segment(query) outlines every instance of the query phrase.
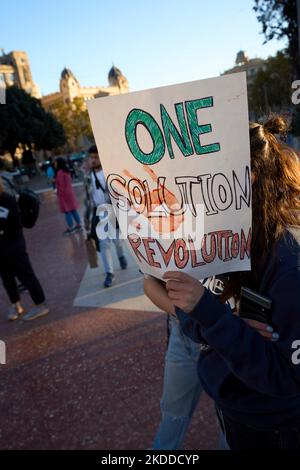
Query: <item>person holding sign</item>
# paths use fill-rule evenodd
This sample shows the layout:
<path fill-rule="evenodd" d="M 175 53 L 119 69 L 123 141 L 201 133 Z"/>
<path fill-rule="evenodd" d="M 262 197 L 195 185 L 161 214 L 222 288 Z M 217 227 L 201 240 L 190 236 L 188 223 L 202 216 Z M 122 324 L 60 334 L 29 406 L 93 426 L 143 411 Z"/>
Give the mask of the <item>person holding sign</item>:
<path fill-rule="evenodd" d="M 167 295 L 165 288 L 165 283 L 151 276 L 144 275 L 144 287 L 145 293 L 156 306 L 168 313 L 168 320 L 169 337 L 168 346 L 165 357 L 163 389 L 161 401 L 161 420 L 153 444 L 153 450 L 181 450 L 192 417 L 203 390 L 197 370 L 197 364 L 201 351 L 205 351 L 209 346 L 195 341 L 185 334 L 175 313 L 175 307 Z M 279 336 L 270 326 L 264 323 L 249 319 L 244 320 L 267 340 L 277 341 Z M 202 281 L 203 285 L 216 296 L 221 296 L 226 276 L 220 275 Z M 219 451 L 228 449 L 223 433 L 221 433 L 219 443 Z M 233 306 L 235 302 L 230 302 Z"/>
<path fill-rule="evenodd" d="M 88 107 L 95 138 L 102 151 L 102 161 L 107 179 L 106 183 L 123 233 L 127 237 L 128 247 L 142 272 L 152 278 L 145 280 L 146 294 L 165 311 L 172 313 L 172 308 L 164 308 L 163 304 L 177 305 L 167 294 L 161 281 L 166 271 L 182 273 L 195 283 L 193 292 L 199 301 L 203 288 L 198 280 L 226 273 L 241 272 L 251 269 L 252 210 L 251 205 L 252 182 L 251 177 L 246 73 L 242 72 L 219 77 L 180 84 L 111 97 L 100 98 L 89 102 Z M 257 319 L 249 318 L 242 319 L 248 329 L 262 336 L 262 341 L 272 340 L 272 346 L 278 338 L 275 325 L 271 326 L 260 321 L 270 319 L 258 314 Z M 185 331 L 186 323 L 175 320 L 176 328 L 171 328 L 171 339 L 167 355 L 175 343 L 181 357 L 189 358 L 184 349 L 187 335 L 199 343 L 199 338 L 190 334 L 189 328 Z M 156 442 L 154 448 L 176 448 L 184 436 L 193 406 L 192 399 L 184 407 L 186 420 L 183 429 L 176 425 L 177 435 L 172 435 L 172 442 L 164 436 L 164 447 Z M 197 368 L 195 357 L 189 361 L 191 373 L 190 378 L 185 381 L 184 376 L 167 389 L 173 393 L 166 397 L 170 402 L 178 390 L 177 383 L 187 390 L 197 383 L 192 377 Z M 264 169 L 265 179 L 271 170 L 267 185 L 266 199 L 275 203 L 271 185 L 278 184 L 275 163 L 270 161 L 273 165 L 259 166 L 257 176 Z M 260 214 L 256 204 L 253 220 L 260 223 L 264 220 L 268 233 L 278 235 Z M 174 362 L 166 361 L 167 377 L 171 377 L 175 369 Z M 210 345 L 201 340 L 200 350 L 210 351 Z M 183 417 L 180 411 L 184 408 L 176 402 L 177 418 Z M 263 299 L 263 309 L 269 310 L 269 299 Z M 262 203 L 264 194 L 259 186 L 257 196 Z M 191 324 L 198 325 L 190 316 L 185 317 Z M 186 296 L 181 293 L 177 296 L 182 302 Z M 266 248 L 258 236 L 259 247 Z M 231 284 L 235 275 L 229 274 Z M 261 254 L 260 262 L 266 261 Z M 200 353 L 199 364 L 204 356 Z M 250 302 L 253 296 L 250 292 Z"/>
<path fill-rule="evenodd" d="M 229 273 L 221 298 L 216 298 L 196 279 L 186 273 L 178 271 L 169 271 L 164 274 L 168 298 L 173 304 L 183 332 L 195 341 L 207 346 L 206 351 L 199 355 L 198 369 L 199 377 L 204 389 L 215 401 L 221 426 L 230 449 L 300 449 L 300 361 L 294 351 L 300 339 L 299 295 L 300 285 L 300 163 L 296 154 L 278 142 L 275 135 L 285 131 L 285 122 L 280 117 L 273 117 L 263 125 L 253 123 L 250 127 L 250 139 L 253 203 L 253 232 L 251 246 L 251 271 L 242 271 Z M 270 322 L 280 335 L 278 342 L 268 341 L 245 322 L 245 318 Z M 235 299 L 237 306 L 236 315 L 226 302 L 230 297 Z"/>

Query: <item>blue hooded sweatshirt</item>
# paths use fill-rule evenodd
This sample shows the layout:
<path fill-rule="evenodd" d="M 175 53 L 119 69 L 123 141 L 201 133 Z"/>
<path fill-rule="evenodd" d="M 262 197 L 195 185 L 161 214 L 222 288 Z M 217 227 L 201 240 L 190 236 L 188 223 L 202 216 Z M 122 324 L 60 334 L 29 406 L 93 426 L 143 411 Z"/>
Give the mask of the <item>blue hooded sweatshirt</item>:
<path fill-rule="evenodd" d="M 299 361 L 295 360 L 295 341 L 300 341 L 300 228 L 290 228 L 276 245 L 274 253 L 268 263 L 264 277 L 268 280 L 261 293 L 272 300 L 272 326 L 281 335 L 277 342 L 268 341 L 239 317 L 233 314 L 229 305 L 220 303 L 220 299 L 207 290 L 193 311 L 188 315 L 179 309 L 176 310 L 183 332 L 195 341 L 207 343 L 211 348 L 205 353 L 200 355 L 198 366 L 199 377 L 204 389 L 224 414 L 238 422 L 259 427 L 271 427 L 298 415 L 300 420 L 300 362 L 300 350 L 298 355 Z"/>

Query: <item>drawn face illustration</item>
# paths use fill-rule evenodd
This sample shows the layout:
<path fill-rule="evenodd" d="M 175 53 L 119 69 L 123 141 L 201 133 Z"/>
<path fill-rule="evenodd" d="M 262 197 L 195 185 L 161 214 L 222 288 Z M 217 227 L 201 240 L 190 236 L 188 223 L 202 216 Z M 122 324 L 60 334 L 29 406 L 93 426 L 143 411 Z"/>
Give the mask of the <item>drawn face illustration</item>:
<path fill-rule="evenodd" d="M 139 179 L 135 177 L 132 173 L 125 169 L 123 170 L 123 174 L 130 180 L 134 179 L 139 182 L 140 186 L 144 188 L 145 193 L 145 197 L 149 203 L 147 210 L 141 213 L 135 203 L 135 197 L 131 198 L 132 202 L 132 208 L 137 214 L 136 220 L 131 220 L 130 222 L 136 229 L 138 233 L 141 229 L 141 226 L 146 223 L 151 225 L 155 231 L 160 234 L 166 234 L 175 232 L 183 222 L 184 218 L 184 214 L 177 215 L 176 212 L 180 209 L 181 205 L 175 195 L 165 187 L 162 187 L 159 183 L 156 173 L 147 165 L 143 165 L 144 171 L 149 175 L 151 179 L 156 185 L 156 189 L 150 189 L 148 185 L 147 186 Z M 160 194 L 163 189 L 164 202 L 168 207 L 168 211 L 164 210 Z M 128 188 L 128 193 L 132 196 L 134 191 Z M 120 185 L 123 194 L 125 195 L 124 186 Z"/>

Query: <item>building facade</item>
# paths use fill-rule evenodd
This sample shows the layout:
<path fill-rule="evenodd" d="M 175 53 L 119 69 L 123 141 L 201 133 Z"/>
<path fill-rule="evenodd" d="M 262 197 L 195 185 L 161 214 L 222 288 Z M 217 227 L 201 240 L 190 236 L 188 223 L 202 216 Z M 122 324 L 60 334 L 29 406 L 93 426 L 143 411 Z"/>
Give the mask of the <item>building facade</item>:
<path fill-rule="evenodd" d="M 23 51 L 13 51 L 7 54 L 6 54 L 2 48 L 2 54 L 0 57 L 0 86 L 5 88 L 14 85 L 22 89 L 32 96 L 36 98 L 41 98 L 41 94 L 39 89 L 33 80 L 31 72 L 30 65 L 27 53 Z"/>
<path fill-rule="evenodd" d="M 46 110 L 53 111 L 58 103 L 63 103 L 68 106 L 71 105 L 75 98 L 82 98 L 84 102 L 99 97 L 129 92 L 129 87 L 127 79 L 117 67 L 113 66 L 108 73 L 108 86 L 100 87 L 101 86 L 89 87 L 82 87 L 77 79 L 71 70 L 66 68 L 62 71 L 59 86 L 59 91 L 54 93 L 49 94 L 42 97 L 42 104 Z"/>
<path fill-rule="evenodd" d="M 264 70 L 266 61 L 262 59 L 258 58 L 250 59 L 244 51 L 239 51 L 236 57 L 235 66 L 232 68 L 224 72 L 223 75 L 228 74 L 241 72 L 245 71 L 247 76 L 247 81 L 249 87 L 252 84 L 259 70 Z"/>

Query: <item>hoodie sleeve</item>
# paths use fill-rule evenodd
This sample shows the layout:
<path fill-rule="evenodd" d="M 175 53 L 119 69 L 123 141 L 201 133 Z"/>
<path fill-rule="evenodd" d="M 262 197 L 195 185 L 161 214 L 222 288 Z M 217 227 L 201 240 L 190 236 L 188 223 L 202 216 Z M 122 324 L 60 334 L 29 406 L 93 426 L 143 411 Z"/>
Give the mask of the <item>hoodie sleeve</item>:
<path fill-rule="evenodd" d="M 176 314 L 179 320 L 181 328 L 184 334 L 190 338 L 193 341 L 197 343 L 205 343 L 207 344 L 206 340 L 203 337 L 201 331 L 201 327 L 200 323 L 193 318 L 177 307 L 176 308 Z"/>
<path fill-rule="evenodd" d="M 274 282 L 269 294 L 273 301 L 272 323 L 280 335 L 279 341 L 275 342 L 266 341 L 262 336 L 237 316 L 233 315 L 229 305 L 224 305 L 212 294 L 206 290 L 201 300 L 190 315 L 178 316 L 184 332 L 190 336 L 191 331 L 198 333 L 198 341 L 202 336 L 207 342 L 223 359 L 233 374 L 250 387 L 259 392 L 272 396 L 291 396 L 300 394 L 300 364 L 296 364 L 293 343 L 300 340 L 300 266 L 290 270 Z M 191 326 L 191 321 L 198 323 L 198 329 Z"/>

